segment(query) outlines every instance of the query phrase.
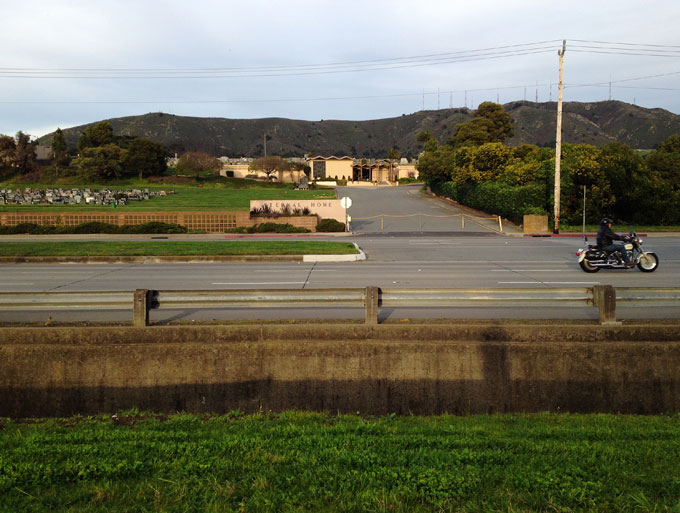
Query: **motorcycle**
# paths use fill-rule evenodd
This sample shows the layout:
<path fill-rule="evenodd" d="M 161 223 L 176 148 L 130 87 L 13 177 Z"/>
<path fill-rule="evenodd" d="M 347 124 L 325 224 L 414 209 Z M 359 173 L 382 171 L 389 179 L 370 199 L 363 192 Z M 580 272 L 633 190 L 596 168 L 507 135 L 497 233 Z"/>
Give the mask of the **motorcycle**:
<path fill-rule="evenodd" d="M 587 245 L 586 249 L 580 248 L 576 254 L 580 266 L 582 270 L 588 273 L 594 273 L 603 268 L 614 269 L 626 269 L 626 268 L 619 252 L 607 252 L 598 248 L 596 245 L 587 244 L 587 238 L 584 239 Z M 642 247 L 642 241 L 635 232 L 631 232 L 628 236 L 624 236 L 624 243 L 621 247 L 621 251 L 626 251 L 630 261 L 635 262 L 639 270 L 643 272 L 652 272 L 656 270 L 659 264 L 659 259 L 656 253 L 644 251 Z"/>

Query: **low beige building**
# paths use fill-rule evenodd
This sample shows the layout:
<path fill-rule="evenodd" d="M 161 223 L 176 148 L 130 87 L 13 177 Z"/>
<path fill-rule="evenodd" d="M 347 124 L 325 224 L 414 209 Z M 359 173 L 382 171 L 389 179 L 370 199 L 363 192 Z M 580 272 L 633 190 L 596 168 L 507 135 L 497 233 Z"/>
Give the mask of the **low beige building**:
<path fill-rule="evenodd" d="M 340 180 L 360 184 L 394 184 L 401 178 L 418 178 L 418 173 L 415 164 L 409 163 L 404 158 L 399 161 L 386 159 L 381 160 L 365 159 L 355 159 L 349 156 L 310 156 L 305 161 L 310 169 L 310 181 L 330 182 Z M 219 175 L 227 177 L 267 180 L 267 175 L 263 172 L 249 169 L 251 159 L 234 160 L 222 158 L 223 165 Z M 280 173 L 274 173 L 271 178 L 282 182 L 299 183 L 304 172 L 300 170 L 291 170 Z"/>
<path fill-rule="evenodd" d="M 311 180 L 315 181 L 338 180 L 352 180 L 353 174 L 353 166 L 354 158 L 347 156 L 338 157 L 334 156 L 327 157 L 321 156 L 313 156 L 307 158 L 307 163 L 310 167 L 311 171 Z"/>
<path fill-rule="evenodd" d="M 382 184 L 396 183 L 401 178 L 413 177 L 417 178 L 418 172 L 414 164 L 409 164 L 404 158 L 399 161 L 387 159 L 379 160 L 357 159 L 347 156 L 340 157 L 332 156 L 328 157 L 320 156 L 314 156 L 307 159 L 312 171 L 312 180 L 317 181 L 336 180 L 347 180 L 348 182 Z"/>

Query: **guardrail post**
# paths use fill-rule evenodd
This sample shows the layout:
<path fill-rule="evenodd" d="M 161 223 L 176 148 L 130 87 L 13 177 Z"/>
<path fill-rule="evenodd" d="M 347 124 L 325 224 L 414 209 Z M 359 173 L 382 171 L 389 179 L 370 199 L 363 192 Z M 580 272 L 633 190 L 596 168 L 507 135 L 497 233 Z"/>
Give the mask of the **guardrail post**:
<path fill-rule="evenodd" d="M 594 305 L 599 309 L 599 323 L 604 325 L 619 324 L 616 320 L 616 292 L 613 286 L 609 285 L 595 285 L 593 288 L 593 299 Z"/>
<path fill-rule="evenodd" d="M 378 325 L 378 310 L 380 299 L 380 288 L 373 286 L 367 286 L 365 292 L 365 324 L 372 325 Z"/>
<path fill-rule="evenodd" d="M 133 326 L 138 327 L 144 327 L 149 325 L 149 311 L 153 305 L 155 291 L 146 289 L 136 289 L 134 294 L 133 307 Z"/>

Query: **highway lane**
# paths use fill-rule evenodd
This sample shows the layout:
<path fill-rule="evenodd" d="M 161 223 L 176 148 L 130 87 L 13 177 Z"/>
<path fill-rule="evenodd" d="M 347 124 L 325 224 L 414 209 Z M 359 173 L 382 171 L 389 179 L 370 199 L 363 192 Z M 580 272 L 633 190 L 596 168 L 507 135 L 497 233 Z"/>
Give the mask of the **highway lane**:
<path fill-rule="evenodd" d="M 517 238 L 493 236 L 485 237 L 351 237 L 367 254 L 368 261 L 347 263 L 317 263 L 267 262 L 212 264 L 146 264 L 132 265 L 110 264 L 44 264 L 0 265 L 0 291 L 25 291 L 131 290 L 138 288 L 173 289 L 363 287 L 369 285 L 382 286 L 462 288 L 530 285 L 535 286 L 578 286 L 595 283 L 605 283 L 617 286 L 680 286 L 680 237 L 651 238 L 646 241 L 648 247 L 656 251 L 661 261 L 659 269 L 653 273 L 643 273 L 637 270 L 605 270 L 592 274 L 582 272 L 576 261 L 575 251 L 582 245 L 582 240 L 571 238 Z"/>
<path fill-rule="evenodd" d="M 226 264 L 62 265 L 0 265 L 0 291 L 110 291 L 146 288 L 161 290 L 304 288 L 364 287 L 370 285 L 386 288 L 543 288 L 586 287 L 598 284 L 609 284 L 617 287 L 680 286 L 680 237 L 651 237 L 645 243 L 660 255 L 661 266 L 655 273 L 643 273 L 637 270 L 604 270 L 594 274 L 585 273 L 577 266 L 575 252 L 583 241 L 573 238 L 518 238 L 493 235 L 489 236 L 349 237 L 365 250 L 370 260 L 353 263 L 232 263 Z M 160 311 L 151 313 L 154 320 L 276 319 L 318 317 L 325 318 L 362 318 L 361 309 L 305 309 L 293 308 L 267 311 L 252 309 L 177 311 Z M 382 315 L 390 319 L 436 317 L 491 318 L 518 317 L 525 318 L 595 318 L 597 312 L 593 308 L 553 309 L 458 309 L 454 312 L 446 309 L 416 309 L 383 310 Z M 129 320 L 130 312 L 124 311 L 107 313 L 79 312 L 54 312 L 53 320 Z M 620 315 L 630 318 L 680 318 L 678 308 L 620 309 Z M 0 322 L 44 320 L 45 313 L 0 312 Z"/>

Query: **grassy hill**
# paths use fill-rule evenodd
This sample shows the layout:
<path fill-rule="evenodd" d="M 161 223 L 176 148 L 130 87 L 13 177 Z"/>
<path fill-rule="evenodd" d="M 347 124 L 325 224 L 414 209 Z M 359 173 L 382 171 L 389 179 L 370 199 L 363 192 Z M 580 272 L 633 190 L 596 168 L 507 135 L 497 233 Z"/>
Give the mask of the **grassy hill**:
<path fill-rule="evenodd" d="M 205 151 L 217 156 L 260 156 L 264 154 L 263 139 L 267 133 L 267 153 L 288 157 L 302 156 L 306 153 L 382 158 L 390 148 L 398 148 L 403 156 L 416 156 L 423 147 L 417 141 L 417 134 L 422 130 L 430 130 L 442 143 L 452 135 L 456 124 L 470 120 L 473 112 L 465 107 L 418 112 L 394 118 L 363 121 L 322 120 L 306 121 L 281 118 L 239 119 L 187 117 L 161 113 L 153 113 L 137 116 L 108 119 L 117 135 L 143 136 L 158 141 L 177 153 L 188 151 Z M 651 149 L 671 135 L 680 133 L 680 116 L 662 109 L 648 109 L 617 101 L 605 101 L 592 103 L 566 102 L 564 106 L 563 141 L 601 145 L 616 140 L 637 149 Z M 507 142 L 512 145 L 528 143 L 552 147 L 555 139 L 556 102 L 539 103 L 519 101 L 503 105 L 515 124 L 515 136 Z M 63 129 L 68 145 L 74 148 L 78 137 L 87 125 Z M 49 145 L 51 138 L 50 133 L 39 140 L 40 144 Z"/>

